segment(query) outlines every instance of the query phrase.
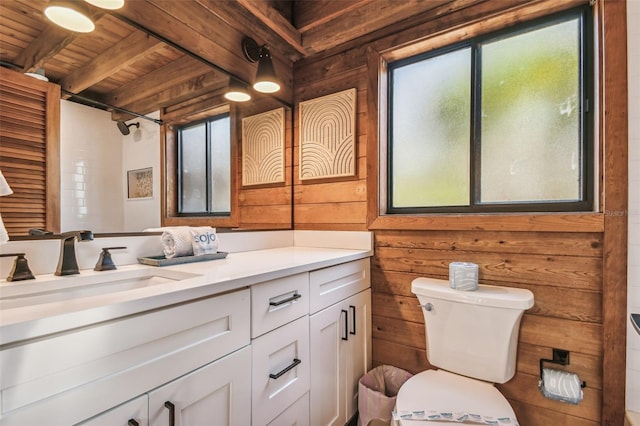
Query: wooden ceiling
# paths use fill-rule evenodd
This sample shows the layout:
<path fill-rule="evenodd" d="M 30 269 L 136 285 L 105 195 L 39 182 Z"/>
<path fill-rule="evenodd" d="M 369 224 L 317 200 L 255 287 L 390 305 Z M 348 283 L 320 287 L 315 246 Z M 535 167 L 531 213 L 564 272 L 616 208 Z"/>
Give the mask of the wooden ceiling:
<path fill-rule="evenodd" d="M 94 15 L 97 30 L 88 34 L 75 33 L 59 28 L 44 17 L 43 11 L 50 0 L 0 0 L 0 58 L 3 66 L 17 66 L 19 71 L 30 72 L 43 67 L 49 80 L 59 84 L 63 90 L 141 114 L 145 114 L 211 93 L 222 93 L 228 82 L 227 70 L 246 82 L 252 82 L 257 66 L 247 61 L 242 53 L 241 42 L 246 35 L 268 45 L 274 59 L 276 72 L 285 85 L 278 97 L 288 103 L 292 102 L 293 63 L 302 59 L 339 51 L 346 46 L 385 35 L 416 23 L 416 19 L 426 20 L 485 0 L 309 0 L 297 1 L 273 0 L 128 0 L 122 9 L 112 12 L 86 5 Z"/>

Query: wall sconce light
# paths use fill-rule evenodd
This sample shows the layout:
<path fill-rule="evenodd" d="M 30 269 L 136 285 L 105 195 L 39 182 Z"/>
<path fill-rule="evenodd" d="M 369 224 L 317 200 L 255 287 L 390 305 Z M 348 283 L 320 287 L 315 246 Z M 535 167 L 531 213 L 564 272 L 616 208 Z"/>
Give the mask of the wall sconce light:
<path fill-rule="evenodd" d="M 276 76 L 271 56 L 268 47 L 265 45 L 259 46 L 251 37 L 245 37 L 242 42 L 242 46 L 245 57 L 251 62 L 258 62 L 258 68 L 255 81 L 253 87 L 255 90 L 263 93 L 273 93 L 280 90 L 280 84 Z"/>
<path fill-rule="evenodd" d="M 245 102 L 250 100 L 251 96 L 246 85 L 234 77 L 230 77 L 229 86 L 226 93 L 225 92 L 224 97 L 228 100 L 236 102 Z"/>
<path fill-rule="evenodd" d="M 91 32 L 96 28 L 91 16 L 89 8 L 82 1 L 74 0 L 51 0 L 49 4 L 44 11 L 45 16 L 54 23 L 68 30 L 85 33 Z M 124 5 L 124 0 L 84 0 L 88 3 L 101 8 L 112 10 L 118 9 Z"/>

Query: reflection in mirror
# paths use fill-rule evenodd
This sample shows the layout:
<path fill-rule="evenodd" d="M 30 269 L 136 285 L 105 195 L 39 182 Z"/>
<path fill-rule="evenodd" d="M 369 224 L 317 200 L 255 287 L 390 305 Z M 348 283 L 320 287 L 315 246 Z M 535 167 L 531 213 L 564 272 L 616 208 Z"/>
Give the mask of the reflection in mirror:
<path fill-rule="evenodd" d="M 290 229 L 292 222 L 292 116 L 290 108 L 283 108 L 282 104 L 265 96 L 257 97 L 252 101 L 240 104 L 229 104 L 220 95 L 184 108 L 163 114 L 164 148 L 165 158 L 163 171 L 165 187 L 162 204 L 163 226 L 191 225 L 249 229 Z M 230 183 L 230 213 L 211 211 L 206 213 L 207 197 L 212 201 L 215 197 L 215 182 L 210 179 L 215 176 L 215 157 L 211 159 L 208 165 L 206 159 L 205 138 L 196 139 L 200 152 L 201 166 L 213 166 L 202 173 L 208 181 L 208 186 L 200 178 L 199 197 L 201 203 L 193 210 L 194 197 L 188 194 L 194 183 L 191 175 L 193 168 L 186 173 L 180 166 L 185 164 L 183 141 L 184 132 L 213 118 L 229 116 L 231 144 Z M 259 145 L 260 157 L 252 156 L 247 144 L 243 152 L 243 124 L 246 120 L 276 110 L 282 111 L 281 130 L 277 137 L 276 132 L 264 131 L 259 138 L 247 142 Z M 243 183 L 243 169 L 249 161 L 256 168 L 273 166 L 281 169 L 282 179 L 253 183 Z M 279 156 L 279 161 L 269 161 Z"/>
<path fill-rule="evenodd" d="M 170 186 L 178 177 L 177 159 L 171 152 L 177 153 L 177 147 L 169 145 L 165 148 L 173 151 L 164 153 L 161 141 L 163 128 L 148 120 L 132 119 L 126 124 L 139 123 L 139 128 L 131 127 L 130 135 L 122 135 L 107 112 L 68 101 L 61 101 L 61 232 L 74 229 L 90 229 L 96 233 L 137 232 L 163 226 L 162 200 L 170 205 L 177 189 Z M 285 107 L 285 183 L 242 187 L 242 119 L 282 105 L 276 101 L 258 101 L 230 108 L 228 103 L 206 111 L 214 117 L 221 108 L 226 110 L 230 121 L 232 150 L 226 154 L 231 181 L 229 203 L 217 212 L 223 214 L 231 209 L 233 220 L 220 222 L 218 217 L 201 217 L 202 208 L 192 208 L 198 201 L 184 192 L 181 201 L 186 208 L 181 212 L 169 213 L 164 225 L 209 224 L 227 227 L 257 229 L 287 229 L 291 227 L 291 183 L 292 147 L 291 109 Z M 166 132 L 169 140 L 174 140 L 173 136 L 180 128 L 181 121 L 167 115 Z M 140 195 L 134 188 L 146 185 L 150 189 Z M 149 170 L 139 179 L 134 171 Z M 216 155 L 211 158 L 218 162 L 222 156 Z M 161 118 L 157 112 L 150 117 Z M 173 164 L 161 164 L 162 159 Z M 206 157 L 197 155 L 202 161 Z"/>
<path fill-rule="evenodd" d="M 212 225 L 247 228 L 291 228 L 292 193 L 292 112 L 288 103 L 292 97 L 290 59 L 275 49 L 271 50 L 277 74 L 284 84 L 281 92 L 272 96 L 252 92 L 252 100 L 240 105 L 222 98 L 231 78 L 245 84 L 255 78 L 257 65 L 245 59 L 239 42 L 254 28 L 237 28 L 196 2 L 181 3 L 179 7 L 170 2 L 127 2 L 119 14 L 105 13 L 95 15 L 96 31 L 80 35 L 53 28 L 41 14 L 46 2 L 7 2 L 2 5 L 13 28 L 21 27 L 20 18 L 29 16 L 30 31 L 2 55 L 2 69 L 17 69 L 19 77 L 37 70 L 40 77 L 49 79 L 49 86 L 61 89 L 59 137 L 60 147 L 59 176 L 53 180 L 60 183 L 56 202 L 46 204 L 46 216 L 55 218 L 29 227 L 46 228 L 59 232 L 75 229 L 90 229 L 96 233 L 133 232 L 178 223 L 211 222 L 209 217 L 192 218 L 186 222 L 172 210 L 176 193 L 174 189 L 177 173 L 168 173 L 175 165 L 175 153 L 167 150 L 166 139 L 172 139 L 173 126 L 182 118 L 205 113 L 204 102 L 211 109 L 226 105 L 231 119 L 231 214 L 229 220 Z M 286 111 L 285 125 L 286 183 L 242 187 L 242 118 L 284 106 Z M 112 107 L 109 111 L 89 105 L 77 98 L 68 96 L 74 92 Z M 130 116 L 118 107 L 170 123 L 160 126 L 152 121 Z M 12 232 L 12 236 L 28 234 L 27 224 Z M 123 121 L 129 133 L 119 131 L 117 121 Z M 213 26 L 224 37 L 209 37 Z M 57 46 L 50 51 L 33 50 L 39 46 Z M 154 37 L 140 28 L 148 28 L 162 38 Z M 192 17 L 189 25 L 184 25 L 184 16 Z M 47 153 L 43 162 L 49 162 L 54 157 Z M 170 29 L 162 22 L 172 22 Z M 266 40 L 256 39 L 261 45 Z"/>

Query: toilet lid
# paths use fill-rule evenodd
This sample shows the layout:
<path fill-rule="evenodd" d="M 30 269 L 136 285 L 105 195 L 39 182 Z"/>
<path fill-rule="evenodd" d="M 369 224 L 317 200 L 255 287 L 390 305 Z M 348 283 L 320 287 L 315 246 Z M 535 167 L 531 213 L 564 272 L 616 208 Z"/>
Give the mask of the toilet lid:
<path fill-rule="evenodd" d="M 485 382 L 458 375 L 442 370 L 427 370 L 414 376 L 402 385 L 397 395 L 396 406 L 397 411 L 433 410 L 452 413 L 463 412 L 497 418 L 510 417 L 515 420 L 515 415 L 510 405 L 504 396 L 490 383 Z M 419 424 L 436 424 L 442 426 L 448 423 L 424 421 Z M 414 420 L 400 423 L 415 424 Z"/>

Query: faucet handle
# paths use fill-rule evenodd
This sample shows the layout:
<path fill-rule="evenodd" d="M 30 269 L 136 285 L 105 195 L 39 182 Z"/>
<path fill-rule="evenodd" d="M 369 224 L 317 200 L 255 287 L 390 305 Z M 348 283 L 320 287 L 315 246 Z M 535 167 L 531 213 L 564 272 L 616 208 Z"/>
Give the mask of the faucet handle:
<path fill-rule="evenodd" d="M 128 247 L 124 246 L 118 246 L 116 247 L 104 247 L 94 268 L 95 271 L 100 271 L 113 270 L 117 269 L 112 259 L 111 254 L 108 250 L 125 249 Z"/>
<path fill-rule="evenodd" d="M 35 279 L 35 278 L 28 265 L 28 262 L 25 256 L 25 253 L 9 253 L 5 254 L 0 254 L 0 257 L 10 257 L 15 256 L 16 258 L 12 269 L 6 279 L 8 281 L 15 281 Z"/>

